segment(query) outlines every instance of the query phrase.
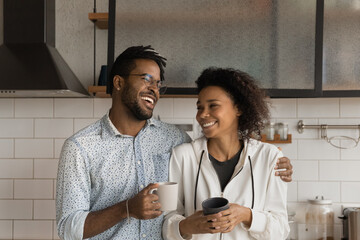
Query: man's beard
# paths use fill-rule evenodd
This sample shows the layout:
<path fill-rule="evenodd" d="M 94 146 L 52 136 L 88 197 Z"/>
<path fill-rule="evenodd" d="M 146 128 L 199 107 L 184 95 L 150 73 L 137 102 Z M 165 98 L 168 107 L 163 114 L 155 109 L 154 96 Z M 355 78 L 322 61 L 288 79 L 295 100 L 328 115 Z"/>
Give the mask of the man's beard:
<path fill-rule="evenodd" d="M 153 114 L 153 111 L 149 111 L 143 110 L 140 106 L 138 101 L 137 100 L 136 93 L 135 95 L 133 90 L 132 92 L 131 89 L 126 85 L 123 93 L 121 97 L 122 97 L 122 101 L 127 107 L 134 115 L 137 119 L 142 120 L 146 120 L 151 118 Z"/>

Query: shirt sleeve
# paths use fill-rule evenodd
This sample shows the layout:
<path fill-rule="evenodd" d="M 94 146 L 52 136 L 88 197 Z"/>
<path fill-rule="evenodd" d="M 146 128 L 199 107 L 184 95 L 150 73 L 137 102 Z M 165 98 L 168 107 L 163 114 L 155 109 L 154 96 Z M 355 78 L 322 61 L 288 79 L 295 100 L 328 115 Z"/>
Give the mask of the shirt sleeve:
<path fill-rule="evenodd" d="M 71 140 L 66 140 L 63 146 L 59 161 L 57 181 L 56 202 L 56 215 L 58 234 L 60 238 L 66 240 L 70 239 L 73 240 L 82 239 L 85 220 L 89 212 L 90 194 L 90 190 L 91 184 L 89 175 L 88 166 L 86 165 L 84 156 L 82 156 L 79 144 Z"/>
<path fill-rule="evenodd" d="M 165 215 L 164 222 L 162 230 L 163 234 L 163 238 L 166 240 L 181 240 L 185 239 L 181 236 L 179 228 L 179 224 L 184 218 L 185 220 L 184 213 L 184 201 L 182 172 L 182 168 L 177 158 L 176 153 L 173 149 L 170 160 L 169 169 L 169 180 L 173 182 L 178 182 L 178 197 L 177 210 L 170 212 Z"/>
<path fill-rule="evenodd" d="M 276 156 L 271 162 L 270 167 L 271 169 L 270 174 L 270 178 L 268 183 L 266 196 L 265 205 L 263 210 L 256 210 L 252 209 L 252 223 L 249 229 L 247 229 L 252 237 L 256 239 L 275 239 L 273 240 L 282 239 L 286 239 L 289 232 L 289 228 L 287 216 L 287 208 L 286 204 L 287 200 L 287 184 L 282 181 L 280 177 L 275 176 L 275 172 L 274 167 L 276 162 L 279 157 L 282 157 L 282 153 L 280 151 Z"/>

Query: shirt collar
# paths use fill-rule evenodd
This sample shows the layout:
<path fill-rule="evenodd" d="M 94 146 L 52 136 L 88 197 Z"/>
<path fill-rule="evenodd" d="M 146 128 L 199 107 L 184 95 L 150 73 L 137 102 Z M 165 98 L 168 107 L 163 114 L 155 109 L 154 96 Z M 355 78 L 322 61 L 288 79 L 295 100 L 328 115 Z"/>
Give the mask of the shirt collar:
<path fill-rule="evenodd" d="M 131 136 L 120 133 L 111 121 L 109 117 L 109 114 L 110 110 L 108 110 L 106 115 L 104 115 L 101 121 L 102 121 L 102 137 L 118 136 L 121 137 L 133 137 Z M 143 129 L 145 129 L 150 126 L 159 127 L 161 122 L 153 117 L 146 121 L 146 123 Z"/>

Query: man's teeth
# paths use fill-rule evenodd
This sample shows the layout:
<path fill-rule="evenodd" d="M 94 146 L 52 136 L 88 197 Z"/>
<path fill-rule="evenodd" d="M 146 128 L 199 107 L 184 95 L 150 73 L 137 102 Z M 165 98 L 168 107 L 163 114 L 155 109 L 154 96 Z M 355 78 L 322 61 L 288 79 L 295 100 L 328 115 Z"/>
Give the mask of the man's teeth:
<path fill-rule="evenodd" d="M 203 124 L 203 127 L 207 127 L 211 126 L 215 124 L 215 121 L 211 122 Z"/>
<path fill-rule="evenodd" d="M 154 100 L 148 97 L 142 97 L 142 99 L 151 103 L 152 104 L 154 104 Z"/>

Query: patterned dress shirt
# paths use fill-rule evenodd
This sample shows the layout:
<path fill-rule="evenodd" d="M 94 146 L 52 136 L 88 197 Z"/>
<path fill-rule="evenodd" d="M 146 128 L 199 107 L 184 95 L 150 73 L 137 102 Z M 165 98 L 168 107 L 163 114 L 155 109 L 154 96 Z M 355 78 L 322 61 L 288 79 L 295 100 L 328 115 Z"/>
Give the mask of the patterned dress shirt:
<path fill-rule="evenodd" d="M 56 201 L 56 210 L 58 234 L 63 239 L 82 239 L 85 220 L 89 212 L 103 209 L 125 200 L 131 198 L 149 184 L 168 180 L 168 165 L 172 148 L 182 143 L 191 141 L 190 137 L 183 131 L 174 126 L 160 121 L 153 118 L 148 120 L 146 124 L 136 137 L 121 134 L 111 122 L 107 113 L 102 119 L 78 132 L 64 142 L 60 158 L 58 171 Z M 157 218 L 149 220 L 139 220 L 131 217 L 129 222 L 125 219 L 109 229 L 90 239 L 161 239 L 161 227 L 163 220 L 163 215 Z"/>

